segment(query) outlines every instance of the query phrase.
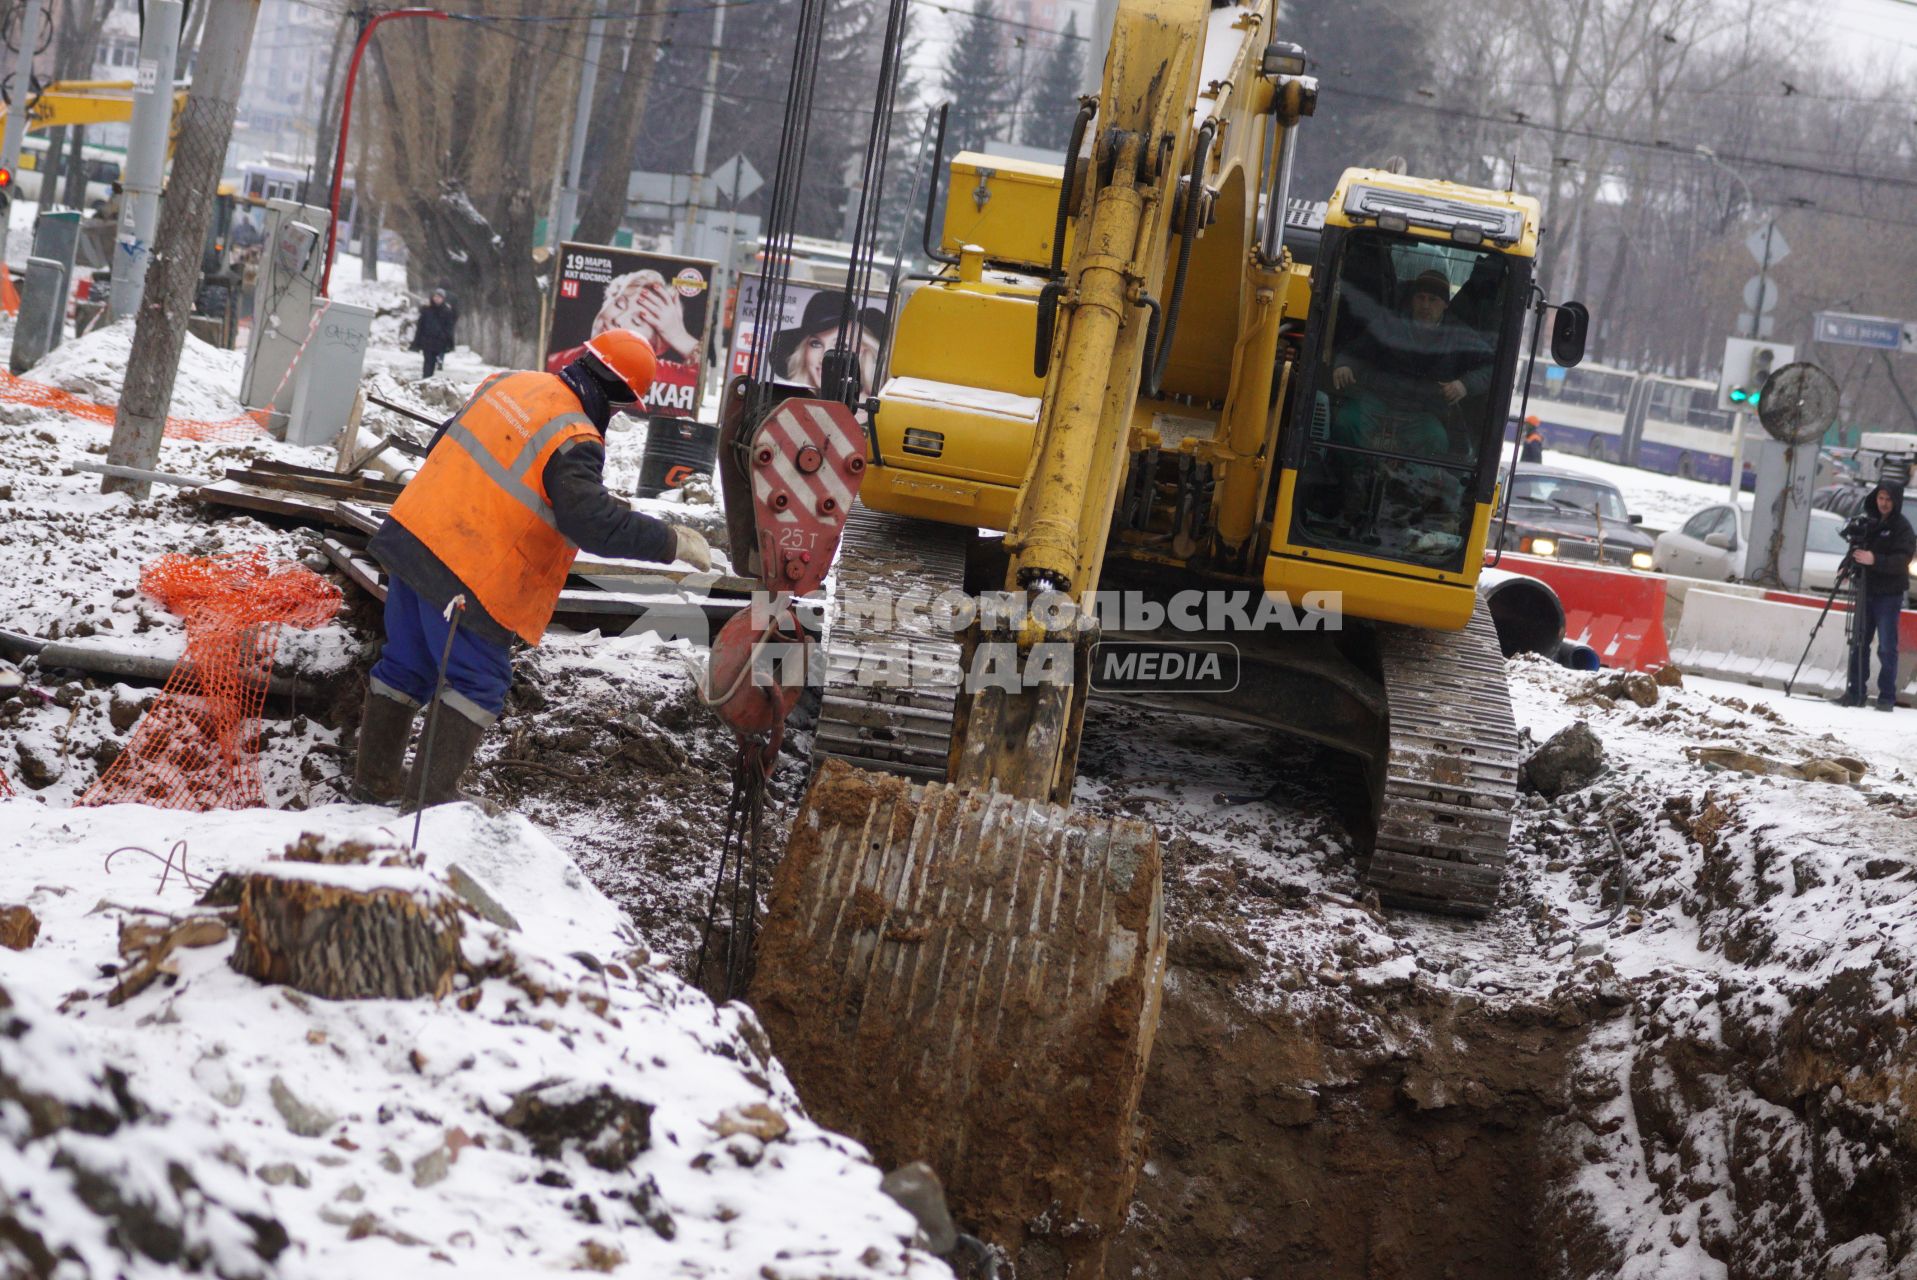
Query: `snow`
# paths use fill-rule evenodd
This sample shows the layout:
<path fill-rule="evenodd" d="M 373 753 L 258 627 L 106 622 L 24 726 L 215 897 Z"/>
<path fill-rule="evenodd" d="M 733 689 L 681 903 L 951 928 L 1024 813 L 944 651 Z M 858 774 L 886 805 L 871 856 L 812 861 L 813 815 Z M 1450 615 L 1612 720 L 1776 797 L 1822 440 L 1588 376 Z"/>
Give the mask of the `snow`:
<path fill-rule="evenodd" d="M 161 1204 L 170 1201 L 162 1160 L 187 1167 L 214 1202 L 277 1219 L 296 1244 L 278 1263 L 281 1276 L 392 1274 L 441 1251 L 478 1275 L 569 1267 L 592 1242 L 623 1254 L 629 1275 L 939 1275 L 944 1269 L 907 1246 L 913 1220 L 878 1191 L 879 1174 L 857 1146 L 810 1123 L 747 1009 L 713 1006 L 646 953 L 617 909 L 587 883 L 563 851 L 516 814 L 492 818 L 469 804 L 432 810 L 423 821 L 423 871 L 280 864 L 281 873 L 398 886 L 433 883 L 457 860 L 519 921 L 516 933 L 466 919 L 467 955 L 486 968 L 443 1001 L 323 1001 L 252 981 L 227 966 L 231 943 L 173 952 L 180 972 L 117 1007 L 106 1004 L 120 921 L 149 913 L 188 914 L 197 895 L 176 871 L 162 890 L 158 863 L 109 852 L 128 845 L 157 851 L 182 840 L 196 885 L 227 869 L 246 869 L 314 829 L 388 848 L 397 844 L 390 811 L 341 805 L 299 813 L 158 814 L 139 805 L 73 810 L 2 801 L 4 897 L 27 902 L 43 919 L 39 944 L 11 959 L 1 982 L 37 1030 L 0 1061 L 28 1084 L 71 1095 L 117 1065 L 150 1115 L 137 1142 L 63 1144 L 83 1164 L 122 1160 Z M 514 1095 L 555 1080 L 576 1095 L 602 1086 L 652 1107 L 649 1147 L 620 1168 L 598 1169 L 577 1149 L 541 1157 L 503 1121 Z M 98 1219 L 65 1201 L 68 1177 L 44 1161 L 49 1143 L 26 1141 L 16 1162 L 0 1161 L 0 1189 L 49 1240 L 77 1249 L 99 1275 L 118 1269 Z M 320 1117 L 301 1135 L 276 1092 Z M 761 1135 L 731 1132 L 777 1114 Z M 443 1178 L 420 1172 L 443 1150 Z"/>
<path fill-rule="evenodd" d="M 620 1251 L 627 1275 L 940 1275 L 856 1145 L 813 1124 L 743 1005 L 717 1006 L 671 973 L 704 900 L 731 745 L 691 695 L 684 642 L 559 634 L 520 661 L 544 711 L 510 711 L 519 738 L 489 740 L 477 771 L 489 796 L 520 807 L 494 816 L 468 804 L 429 812 L 422 823 L 423 867 L 297 867 L 345 885 L 387 885 L 434 896 L 455 862 L 513 915 L 517 932 L 466 919 L 462 954 L 474 971 L 444 1001 L 318 1001 L 244 978 L 227 966 L 232 941 L 174 953 L 178 973 L 111 1007 L 120 921 L 191 911 L 199 892 L 158 862 L 181 848 L 196 887 L 220 871 L 258 868 L 309 831 L 396 849 L 412 820 L 338 801 L 346 757 L 337 705 L 305 706 L 264 726 L 260 767 L 270 809 L 200 815 L 71 805 L 123 746 L 151 688 L 38 681 L 0 703 L 0 764 L 20 798 L 0 803 L 0 903 L 27 903 L 44 922 L 37 945 L 0 963 L 0 981 L 28 1033 L 0 1040 L 0 1072 L 78 1103 L 111 1104 L 110 1068 L 148 1108 L 111 1137 L 23 1136 L 15 1111 L 0 1111 L 1 1188 L 99 1275 L 126 1270 L 62 1162 L 106 1163 L 174 1209 L 212 1256 L 241 1267 L 251 1255 L 249 1216 L 281 1222 L 293 1241 L 276 1275 L 412 1274 L 436 1252 L 479 1276 L 573 1267 L 592 1243 Z M 1809 1121 L 1764 1094 L 1739 1064 L 1780 1059 L 1807 1007 L 1860 978 L 1870 1009 L 1838 1004 L 1833 1019 L 1908 1018 L 1914 1002 L 1917 728 L 1912 720 L 1691 677 L 1647 708 L 1599 692 L 1606 679 L 1520 658 L 1509 665 L 1516 717 L 1533 744 L 1582 719 L 1603 739 L 1611 772 L 1573 797 L 1521 799 L 1509 884 L 1498 913 L 1477 924 L 1379 910 L 1363 886 L 1314 753 L 1242 727 L 1094 709 L 1087 721 L 1077 804 L 1146 816 L 1160 829 L 1170 896 L 1244 954 L 1248 1006 L 1349 1016 L 1414 991 L 1503 1009 L 1593 990 L 1618 1002 L 1578 1046 L 1571 1089 L 1595 1100 L 1558 1120 L 1547 1139 L 1577 1172 L 1552 1189 L 1566 1220 L 1591 1222 L 1616 1248 L 1616 1276 L 1804 1275 L 1817 1257 L 1882 1257 L 1882 1239 L 1829 1240 L 1816 1185 L 1846 1185 L 1883 1153 L 1854 1135 L 1908 1124 L 1907 1103 L 1882 1091 L 1885 1069 L 1861 1051 L 1836 1065 Z M 311 553 L 299 532 L 202 507 L 165 488 L 136 503 L 70 467 L 105 451 L 105 427 L 0 402 L 0 624 L 13 631 L 171 657 L 185 643 L 180 621 L 137 593 L 139 569 L 162 551 Z M 547 1160 L 502 1121 L 512 1095 L 557 1076 L 572 1095 L 601 1086 L 652 1106 L 652 1145 L 617 1175 L 593 1167 L 576 1148 Z M 392 263 L 370 284 L 345 257 L 334 271 L 339 297 L 376 308 L 368 386 L 438 421 L 493 370 L 465 347 L 425 382 L 405 344 L 417 306 Z M 377 639 L 366 612 L 281 638 L 279 669 L 349 694 Z M 1674 527 L 1723 488 L 1555 454 L 1549 463 L 1616 481 L 1649 527 Z M 31 375 L 98 399 L 116 395 L 130 335 L 118 325 L 70 343 Z M 189 342 L 174 413 L 216 419 L 237 414 L 238 356 Z M 1784 762 L 1846 754 L 1870 766 L 1855 786 L 1740 773 L 1686 755 L 1695 746 L 1733 747 Z M 262 442 L 162 445 L 160 469 L 208 476 L 258 457 L 331 467 L 331 453 Z M 1758 1162 L 1784 1171 L 1758 1216 L 1725 1199 L 1730 1172 Z M 630 493 L 644 448 L 644 426 L 619 426 L 608 439 L 608 484 Z M 800 744 L 773 779 L 773 814 L 788 813 L 804 775 Z M 588 784 L 569 792 L 503 767 L 527 761 L 579 772 Z M 313 1138 L 289 1131 L 279 1094 L 334 1118 Z M 1630 890 L 1617 917 L 1608 816 L 1625 847 Z M 697 495 L 639 505 L 679 520 L 716 516 Z M 168 1161 L 189 1169 L 203 1196 L 191 1206 L 169 1188 Z M 791 1128 L 770 1142 L 749 1132 L 762 1106 Z M 1738 1272 L 1722 1263 L 1732 1233 L 1761 1264 Z M 659 759 L 635 781 L 621 760 L 646 751 Z M 1277 802 L 1258 795 L 1273 778 L 1291 787 Z M 1168 983 L 1194 981 L 1175 956 Z M 374 409 L 368 431 L 401 421 Z"/>
<path fill-rule="evenodd" d="M 98 1172 L 183 1236 L 188 1253 L 227 1276 L 260 1273 L 261 1222 L 282 1227 L 292 1243 L 267 1268 L 279 1277 L 411 1274 L 440 1259 L 481 1277 L 596 1266 L 635 1275 L 826 1277 L 950 1274 L 911 1244 L 914 1221 L 878 1189 L 880 1174 L 858 1145 L 811 1122 L 748 1008 L 714 1003 L 676 977 L 680 950 L 661 948 L 580 871 L 581 855 L 520 815 L 458 804 L 424 815 L 420 867 L 269 862 L 306 833 L 369 844 L 396 859 L 413 826 L 390 811 L 338 803 L 345 758 L 334 711 L 318 705 L 262 725 L 260 768 L 269 808 L 192 815 L 137 806 L 71 807 L 125 744 L 156 690 L 109 682 L 41 683 L 29 665 L 27 686 L 0 701 L 0 767 L 18 797 L 0 802 L 0 904 L 26 904 L 42 921 L 36 944 L 0 963 L 10 1034 L 0 1036 L 0 1076 L 105 1116 L 110 1135 L 33 1130 L 20 1108 L 0 1106 L 0 1203 L 90 1275 L 148 1274 L 151 1264 L 126 1255 L 78 1173 Z M 294 560 L 313 556 L 303 533 L 205 507 L 162 485 L 146 500 L 99 493 L 99 478 L 71 468 L 104 452 L 108 429 L 30 405 L 0 404 L 0 616 L 14 633 L 170 658 L 184 649 L 181 621 L 138 593 L 139 570 L 161 552 L 216 554 L 260 547 Z M 228 966 L 233 940 L 171 953 L 172 973 L 115 1007 L 121 923 L 194 914 L 201 887 L 223 870 L 301 876 L 355 889 L 390 888 L 441 903 L 455 862 L 512 915 L 516 931 L 464 917 L 463 975 L 445 1000 L 328 1002 L 250 980 Z M 650 1145 L 613 1170 L 596 1167 L 576 1142 L 542 1154 L 506 1123 L 514 1095 L 537 1089 L 552 1106 L 600 1092 L 650 1108 Z M 437 419 L 458 405 L 490 368 L 464 348 L 424 385 L 402 341 L 414 308 L 396 281 L 340 289 L 381 309 L 370 367 L 375 387 Z M 552 656 L 616 694 L 635 673 L 655 692 L 686 692 L 683 647 L 593 635 L 555 644 Z M 320 629 L 282 633 L 278 667 L 337 694 L 369 657 L 375 637 L 351 611 Z M 68 343 L 31 376 L 110 403 L 117 396 L 131 331 L 115 325 Z M 173 413 L 214 419 L 236 415 L 240 356 L 188 341 Z M 331 452 L 260 440 L 237 443 L 162 442 L 159 470 L 211 477 L 258 457 L 331 468 Z M 609 443 L 609 479 L 628 488 L 637 474 L 644 430 L 622 430 Z M 684 502 L 648 504 L 686 516 L 712 510 Z"/>
<path fill-rule="evenodd" d="M 30 381 L 58 387 L 87 399 L 110 405 L 118 402 L 132 348 L 135 320 L 130 317 L 65 341 L 24 375 Z M 215 422 L 239 418 L 246 411 L 237 396 L 244 363 L 244 351 L 219 349 L 188 333 L 174 387 L 169 416 Z"/>

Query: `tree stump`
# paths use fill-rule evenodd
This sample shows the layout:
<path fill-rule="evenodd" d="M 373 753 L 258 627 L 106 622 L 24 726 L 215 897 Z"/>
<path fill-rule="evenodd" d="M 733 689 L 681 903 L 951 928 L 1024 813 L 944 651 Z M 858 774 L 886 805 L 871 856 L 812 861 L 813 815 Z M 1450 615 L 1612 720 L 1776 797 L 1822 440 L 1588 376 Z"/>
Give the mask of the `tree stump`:
<path fill-rule="evenodd" d="M 327 999 L 410 998 L 447 995 L 458 963 L 461 929 L 458 900 L 430 875 L 412 869 L 285 862 L 245 872 L 239 898 L 239 940 L 230 960 L 233 969 L 262 982 L 281 984 Z"/>

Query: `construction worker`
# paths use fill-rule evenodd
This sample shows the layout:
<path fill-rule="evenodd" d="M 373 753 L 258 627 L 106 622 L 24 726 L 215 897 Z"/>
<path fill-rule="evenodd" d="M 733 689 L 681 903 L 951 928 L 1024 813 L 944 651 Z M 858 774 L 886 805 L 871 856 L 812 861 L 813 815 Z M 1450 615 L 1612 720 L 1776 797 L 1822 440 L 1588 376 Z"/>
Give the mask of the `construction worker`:
<path fill-rule="evenodd" d="M 368 546 L 388 571 L 384 648 L 370 674 L 354 774 L 353 797 L 364 803 L 439 804 L 460 798 L 458 786 L 487 728 L 502 710 L 510 681 L 512 641 L 539 644 L 577 552 L 711 568 L 710 550 L 700 533 L 633 511 L 604 488 L 604 433 L 615 409 L 637 405 L 652 383 L 656 361 L 650 345 L 628 329 L 597 334 L 559 373 L 527 372 L 496 375 L 437 431 L 424 463 Z M 402 765 L 415 718 L 437 695 L 440 705 L 428 753 L 424 741 L 402 790 Z"/>
<path fill-rule="evenodd" d="M 1521 447 L 1521 461 L 1528 463 L 1543 463 L 1544 439 L 1541 433 L 1541 425 L 1539 417 L 1535 415 L 1528 415 L 1525 419 L 1525 430 Z"/>

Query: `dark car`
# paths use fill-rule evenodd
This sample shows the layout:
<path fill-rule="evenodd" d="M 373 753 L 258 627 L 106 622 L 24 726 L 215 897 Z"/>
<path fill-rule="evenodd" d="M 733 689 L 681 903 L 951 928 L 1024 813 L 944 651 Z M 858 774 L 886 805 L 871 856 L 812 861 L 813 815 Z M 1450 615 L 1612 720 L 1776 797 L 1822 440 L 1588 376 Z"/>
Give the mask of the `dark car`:
<path fill-rule="evenodd" d="M 1652 568 L 1653 539 L 1637 527 L 1643 517 L 1628 513 L 1620 490 L 1607 480 L 1546 466 L 1519 464 L 1512 480 L 1508 516 L 1501 543 L 1504 549 L 1555 558 L 1566 562 L 1597 564 L 1648 571 Z"/>
<path fill-rule="evenodd" d="M 1812 498 L 1813 509 L 1833 512 L 1846 521 L 1862 512 L 1864 501 L 1876 486 L 1860 481 L 1852 481 L 1824 486 L 1815 491 Z"/>

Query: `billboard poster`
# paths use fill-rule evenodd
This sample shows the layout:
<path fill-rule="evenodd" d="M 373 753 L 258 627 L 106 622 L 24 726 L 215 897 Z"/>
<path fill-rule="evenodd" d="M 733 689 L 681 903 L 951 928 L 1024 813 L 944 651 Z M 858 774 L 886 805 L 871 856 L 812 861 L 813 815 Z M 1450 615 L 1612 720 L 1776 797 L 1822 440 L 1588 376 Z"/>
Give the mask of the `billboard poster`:
<path fill-rule="evenodd" d="M 786 288 L 781 313 L 773 327 L 769 345 L 770 370 L 777 380 L 820 390 L 822 356 L 835 343 L 846 291 L 836 286 L 791 282 Z M 728 377 L 748 373 L 759 340 L 754 323 L 762 277 L 750 274 L 739 277 Z M 867 293 L 859 310 L 859 342 L 864 388 L 873 392 L 877 358 L 890 325 L 886 293 Z"/>
<path fill-rule="evenodd" d="M 585 342 L 596 334 L 621 327 L 636 331 L 652 345 L 659 363 L 643 412 L 656 416 L 693 417 L 697 412 L 704 382 L 708 329 L 712 308 L 713 262 L 614 247 L 564 242 L 558 251 L 543 367 L 554 374 L 581 354 Z"/>

